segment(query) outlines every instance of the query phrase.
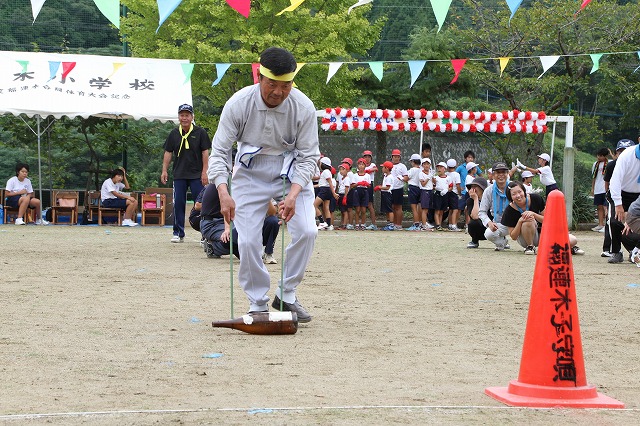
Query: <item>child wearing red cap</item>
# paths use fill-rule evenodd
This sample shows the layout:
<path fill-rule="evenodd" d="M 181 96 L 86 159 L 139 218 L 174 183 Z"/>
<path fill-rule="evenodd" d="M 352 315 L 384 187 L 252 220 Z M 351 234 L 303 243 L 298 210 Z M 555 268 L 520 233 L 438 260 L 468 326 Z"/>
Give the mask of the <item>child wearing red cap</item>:
<path fill-rule="evenodd" d="M 374 201 L 373 194 L 374 196 L 373 185 L 375 178 L 375 174 L 378 170 L 376 164 L 372 163 L 372 151 L 365 150 L 362 157 L 365 161 L 365 172 L 370 175 L 370 179 L 371 185 L 368 189 L 369 195 L 369 200 L 368 209 L 370 217 L 371 224 L 365 228 L 368 230 L 377 230 L 376 219 L 376 214 L 373 201 Z"/>
<path fill-rule="evenodd" d="M 340 164 L 337 182 L 338 192 L 339 197 L 338 200 L 338 204 L 341 214 L 341 229 L 347 229 L 350 224 L 350 216 L 349 211 L 351 206 L 348 205 L 348 194 L 350 190 L 351 181 L 348 175 L 350 172 L 350 164 L 343 161 L 344 162 Z"/>
<path fill-rule="evenodd" d="M 433 231 L 434 226 L 428 222 L 429 211 L 432 210 L 433 187 L 434 188 L 433 182 L 434 174 L 431 168 L 431 160 L 427 157 L 421 158 L 422 169 L 419 176 L 421 193 L 420 197 L 421 213 L 422 224 L 421 225 L 421 230 Z"/>
<path fill-rule="evenodd" d="M 421 213 L 420 201 L 421 195 L 420 183 L 421 163 L 421 156 L 417 153 L 410 156 L 411 167 L 408 171 L 408 199 L 413 215 L 413 223 L 411 227 L 407 228 L 408 231 L 418 231 L 422 230 L 420 221 Z"/>
<path fill-rule="evenodd" d="M 392 151 L 392 159 L 393 167 L 391 171 L 391 174 L 393 178 L 391 188 L 394 226 L 396 230 L 402 230 L 403 211 L 402 210 L 404 195 L 404 185 L 408 180 L 408 171 L 406 166 L 400 162 L 401 152 L 398 148 Z"/>
<path fill-rule="evenodd" d="M 355 184 L 354 205 L 356 209 L 355 218 L 356 223 L 355 228 L 357 230 L 365 230 L 366 212 L 369 202 L 369 194 L 368 189 L 371 185 L 370 175 L 365 172 L 366 162 L 362 157 L 357 162 L 357 174 L 355 178 Z"/>
<path fill-rule="evenodd" d="M 381 191 L 381 212 L 387 216 L 387 225 L 382 229 L 385 231 L 392 231 L 396 229 L 393 223 L 393 214 L 392 203 L 391 186 L 393 178 L 391 175 L 391 171 L 393 167 L 393 163 L 387 161 L 382 164 L 382 169 L 384 176 L 382 183 L 374 188 L 375 191 Z"/>

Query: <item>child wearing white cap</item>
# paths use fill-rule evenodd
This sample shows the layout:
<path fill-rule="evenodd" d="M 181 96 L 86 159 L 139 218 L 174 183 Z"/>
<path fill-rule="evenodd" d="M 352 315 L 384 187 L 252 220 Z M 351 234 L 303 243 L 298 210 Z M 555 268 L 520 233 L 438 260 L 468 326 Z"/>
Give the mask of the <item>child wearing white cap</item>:
<path fill-rule="evenodd" d="M 550 155 L 546 153 L 541 153 L 543 154 L 538 155 L 538 160 L 539 168 L 531 168 L 523 165 L 518 159 L 516 164 L 519 169 L 529 171 L 535 175 L 537 174 L 540 175 L 540 180 L 541 184 L 545 185 L 546 193 L 547 197 L 551 191 L 559 189 L 558 188 L 552 172 L 550 165 Z"/>
<path fill-rule="evenodd" d="M 441 225 L 442 222 L 443 212 L 448 206 L 448 195 L 451 184 L 450 178 L 446 173 L 447 164 L 445 162 L 441 162 L 436 165 L 436 176 L 433 177 L 434 189 L 433 204 L 435 228 L 438 232 L 444 230 Z"/>
<path fill-rule="evenodd" d="M 455 171 L 457 163 L 455 159 L 449 159 L 446 164 L 448 169 L 446 173 L 450 180 L 450 189 L 448 199 L 449 213 L 448 217 L 449 223 L 448 230 L 456 232 L 462 231 L 456 226 L 460 215 L 459 205 L 459 201 L 461 190 L 461 181 L 460 174 Z"/>
<path fill-rule="evenodd" d="M 420 199 L 421 213 L 421 217 L 422 221 L 421 226 L 421 230 L 425 231 L 426 230 L 430 231 L 433 230 L 434 226 L 428 223 L 428 218 L 429 210 L 432 210 L 432 203 L 434 183 L 433 181 L 434 175 L 433 171 L 431 169 L 431 160 L 427 157 L 421 158 L 422 169 L 419 176 L 421 193 Z"/>
<path fill-rule="evenodd" d="M 413 218 L 413 223 L 411 227 L 407 228 L 408 231 L 421 231 L 421 225 L 420 221 L 421 211 L 420 203 L 421 193 L 420 184 L 421 162 L 421 158 L 419 154 L 412 154 L 410 158 L 411 167 L 408 171 L 408 200 L 411 207 Z"/>
<path fill-rule="evenodd" d="M 316 216 L 319 221 L 318 230 L 333 230 L 330 208 L 329 208 L 331 197 L 337 199 L 338 195 L 335 191 L 335 187 L 333 183 L 333 177 L 331 171 L 331 161 L 329 157 L 322 157 L 320 160 L 320 167 L 321 171 L 320 178 L 318 182 L 318 193 L 314 202 L 314 206 L 316 210 Z M 320 206 L 322 206 L 322 211 L 320 210 Z"/>
<path fill-rule="evenodd" d="M 532 185 L 533 176 L 534 176 L 532 172 L 531 172 L 527 170 L 521 172 L 521 179 L 526 191 L 526 194 L 529 194 L 535 192 Z"/>

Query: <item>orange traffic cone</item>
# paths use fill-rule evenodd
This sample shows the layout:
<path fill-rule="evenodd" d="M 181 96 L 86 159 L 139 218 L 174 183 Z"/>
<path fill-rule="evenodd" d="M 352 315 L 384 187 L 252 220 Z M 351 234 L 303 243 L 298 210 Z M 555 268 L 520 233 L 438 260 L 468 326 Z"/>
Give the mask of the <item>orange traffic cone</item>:
<path fill-rule="evenodd" d="M 490 387 L 485 389 L 486 394 L 510 406 L 537 407 L 615 408 L 625 408 L 622 402 L 598 393 L 595 387 L 587 384 L 583 357 L 571 251 L 569 243 L 564 197 L 560 191 L 552 191 L 548 196 L 544 221 L 539 243 L 518 380 L 511 381 L 507 387 Z"/>

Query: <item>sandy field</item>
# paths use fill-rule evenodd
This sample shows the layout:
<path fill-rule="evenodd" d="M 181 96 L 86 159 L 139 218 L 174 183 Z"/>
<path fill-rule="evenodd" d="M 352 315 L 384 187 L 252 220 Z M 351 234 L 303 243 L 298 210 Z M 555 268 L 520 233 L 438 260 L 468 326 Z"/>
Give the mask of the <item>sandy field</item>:
<path fill-rule="evenodd" d="M 494 252 L 490 243 L 482 242 L 479 250 L 466 250 L 467 234 L 443 232 L 324 231 L 319 234 L 314 255 L 297 296 L 315 318 L 291 336 L 257 336 L 211 326 L 211 321 L 230 318 L 230 258 L 207 259 L 199 245 L 199 234 L 189 229 L 183 244 L 170 244 L 171 228 L 94 226 L 26 226 L 0 225 L 0 290 L 0 424 L 128 425 L 167 424 L 522 424 L 619 425 L 640 424 L 640 380 L 638 310 L 640 299 L 640 269 L 629 263 L 609 265 L 600 257 L 602 234 L 584 231 L 577 234 L 586 255 L 573 258 L 587 381 L 604 394 L 627 404 L 625 410 L 529 409 L 508 407 L 484 394 L 485 387 L 504 386 L 518 377 L 535 260 L 518 250 Z M 234 316 L 243 315 L 249 306 L 236 281 L 234 291 Z M 270 265 L 274 293 L 281 265 Z M 279 236 L 275 256 L 281 260 Z"/>

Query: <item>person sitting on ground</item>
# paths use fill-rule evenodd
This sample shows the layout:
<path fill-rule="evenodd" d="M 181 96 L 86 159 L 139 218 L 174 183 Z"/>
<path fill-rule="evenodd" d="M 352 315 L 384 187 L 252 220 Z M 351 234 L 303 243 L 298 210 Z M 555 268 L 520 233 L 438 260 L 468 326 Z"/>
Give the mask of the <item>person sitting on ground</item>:
<path fill-rule="evenodd" d="M 526 190 L 521 182 L 517 181 L 513 181 L 508 184 L 507 191 L 507 197 L 510 203 L 505 210 L 501 220 L 503 225 L 508 227 L 511 238 L 524 248 L 524 254 L 529 255 L 535 254 L 538 246 L 541 228 L 544 217 L 544 213 L 546 204 L 543 198 L 539 195 L 534 193 L 530 194 L 526 194 Z M 577 239 L 574 235 L 569 234 L 569 244 L 571 248 L 571 253 L 575 255 L 581 255 L 585 252 L 577 246 Z"/>
<path fill-rule="evenodd" d="M 16 175 L 7 181 L 5 189 L 6 205 L 14 208 L 18 208 L 18 215 L 15 221 L 15 225 L 26 225 L 23 218 L 28 209 L 33 209 L 35 213 L 35 221 L 36 225 L 47 225 L 50 223 L 41 217 L 41 205 L 40 200 L 34 197 L 34 191 L 30 179 L 28 179 L 29 165 L 22 163 L 18 163 L 15 169 Z"/>
<path fill-rule="evenodd" d="M 478 215 L 480 208 L 480 203 L 484 192 L 488 185 L 487 180 L 482 177 L 476 177 L 470 183 L 466 185 L 469 197 L 466 203 L 466 214 L 470 217 L 467 229 L 472 240 L 467 244 L 467 248 L 479 248 L 479 240 L 486 240 L 485 234 L 486 228 L 483 224 Z"/>
<path fill-rule="evenodd" d="M 101 199 L 102 207 L 119 209 L 125 211 L 122 226 L 138 226 L 138 223 L 132 219 L 136 217 L 138 202 L 136 198 L 122 192 L 122 189 L 129 189 L 129 184 L 127 180 L 125 171 L 123 167 L 112 170 L 110 177 L 103 182 L 101 189 Z"/>

